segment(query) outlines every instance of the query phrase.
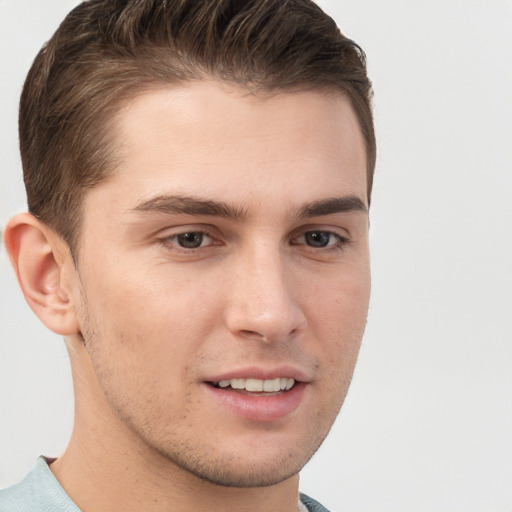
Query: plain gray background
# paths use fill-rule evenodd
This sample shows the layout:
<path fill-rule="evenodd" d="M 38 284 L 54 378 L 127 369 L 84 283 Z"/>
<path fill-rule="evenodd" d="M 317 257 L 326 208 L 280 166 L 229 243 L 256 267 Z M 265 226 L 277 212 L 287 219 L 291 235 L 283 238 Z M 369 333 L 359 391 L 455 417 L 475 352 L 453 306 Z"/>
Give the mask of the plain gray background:
<path fill-rule="evenodd" d="M 371 215 L 373 290 L 368 326 L 353 384 L 340 416 L 324 446 L 303 472 L 301 488 L 336 511 L 371 512 L 481 512 L 512 511 L 512 2 L 504 0 L 326 0 L 320 3 L 337 21 L 342 30 L 365 48 L 374 85 L 379 154 Z M 54 457 L 64 450 L 71 429 L 73 402 L 67 356 L 62 339 L 45 330 L 26 305 L 2 248 L 0 258 L 0 487 L 17 481 L 30 469 L 39 453 Z M 10 215 L 25 208 L 17 139 L 17 102 L 25 74 L 41 44 L 48 39 L 75 0 L 0 0 L 0 226 L 4 225 Z"/>

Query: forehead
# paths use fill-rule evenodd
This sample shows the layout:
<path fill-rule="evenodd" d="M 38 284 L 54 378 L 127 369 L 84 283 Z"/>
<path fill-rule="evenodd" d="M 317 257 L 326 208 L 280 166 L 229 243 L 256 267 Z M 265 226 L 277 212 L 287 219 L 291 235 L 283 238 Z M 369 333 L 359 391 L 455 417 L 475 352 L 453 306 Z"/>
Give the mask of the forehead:
<path fill-rule="evenodd" d="M 113 137 L 116 142 L 118 166 L 111 179 L 89 192 L 90 196 L 110 194 L 112 203 L 127 208 L 153 195 L 182 194 L 198 196 L 222 196 L 223 200 L 247 203 L 256 198 L 276 199 L 286 191 L 287 195 L 305 202 L 327 195 L 330 188 L 338 188 L 337 193 L 357 195 L 366 201 L 366 161 L 364 141 L 357 119 L 349 101 L 343 94 L 323 91 L 283 92 L 272 94 L 251 94 L 246 89 L 222 83 L 193 82 L 179 86 L 167 86 L 146 92 L 126 102 L 119 111 L 113 124 Z"/>

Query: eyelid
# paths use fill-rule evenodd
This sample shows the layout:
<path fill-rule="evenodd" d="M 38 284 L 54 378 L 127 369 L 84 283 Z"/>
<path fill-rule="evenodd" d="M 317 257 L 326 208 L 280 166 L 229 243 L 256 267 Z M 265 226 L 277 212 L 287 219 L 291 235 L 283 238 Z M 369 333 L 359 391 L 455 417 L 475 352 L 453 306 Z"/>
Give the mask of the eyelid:
<path fill-rule="evenodd" d="M 341 226 L 329 224 L 328 225 L 322 224 L 310 224 L 306 225 L 303 225 L 293 230 L 291 237 L 295 238 L 309 232 L 321 232 L 330 233 L 340 238 L 351 240 L 351 236 L 350 231 L 346 228 Z"/>
<path fill-rule="evenodd" d="M 169 226 L 159 230 L 155 237 L 162 238 L 169 238 L 183 234 L 190 233 L 203 233 L 208 235 L 214 238 L 219 238 L 218 229 L 210 225 L 206 224 L 182 224 L 174 226 Z"/>

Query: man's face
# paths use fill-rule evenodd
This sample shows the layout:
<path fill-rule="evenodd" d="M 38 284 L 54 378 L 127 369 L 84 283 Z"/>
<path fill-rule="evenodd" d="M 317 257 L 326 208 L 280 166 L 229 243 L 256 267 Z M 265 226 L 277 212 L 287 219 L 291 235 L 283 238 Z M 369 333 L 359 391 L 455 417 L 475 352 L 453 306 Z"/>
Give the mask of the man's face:
<path fill-rule="evenodd" d="M 133 443 L 134 450 L 165 461 L 215 483 L 233 486 L 270 485 L 297 473 L 325 438 L 346 396 L 365 324 L 370 290 L 364 141 L 348 100 L 341 95 L 319 92 L 283 93 L 271 96 L 255 96 L 233 87 L 200 82 L 145 93 L 124 106 L 116 121 L 119 167 L 112 177 L 86 194 L 75 295 L 79 320 L 93 371 L 86 385 L 104 392 L 87 394 L 103 425 L 117 425 L 117 443 Z"/>

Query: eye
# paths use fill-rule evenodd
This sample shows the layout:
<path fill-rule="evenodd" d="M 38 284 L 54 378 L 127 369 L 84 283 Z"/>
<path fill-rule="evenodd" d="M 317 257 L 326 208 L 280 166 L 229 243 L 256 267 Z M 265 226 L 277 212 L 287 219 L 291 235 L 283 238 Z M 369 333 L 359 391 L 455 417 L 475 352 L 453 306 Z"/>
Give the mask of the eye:
<path fill-rule="evenodd" d="M 212 238 L 205 232 L 196 231 L 194 232 L 190 232 L 182 233 L 168 237 L 166 240 L 167 242 L 178 246 L 185 249 L 195 249 L 203 247 L 212 244 Z"/>
<path fill-rule="evenodd" d="M 342 250 L 351 240 L 332 231 L 328 231 L 321 229 L 311 229 L 304 232 L 291 240 L 291 245 L 295 245 L 302 246 L 310 251 L 323 251 L 324 253 L 331 250 L 335 251 Z"/>
<path fill-rule="evenodd" d="M 322 231 L 310 231 L 304 234 L 305 243 L 310 246 L 315 247 L 325 247 L 336 241 L 331 233 L 326 232 Z"/>
<path fill-rule="evenodd" d="M 347 240 L 333 232 L 317 230 L 312 231 L 308 231 L 303 234 L 295 239 L 294 244 L 304 244 L 311 247 L 316 248 L 322 248 L 336 245 L 340 245 Z"/>

